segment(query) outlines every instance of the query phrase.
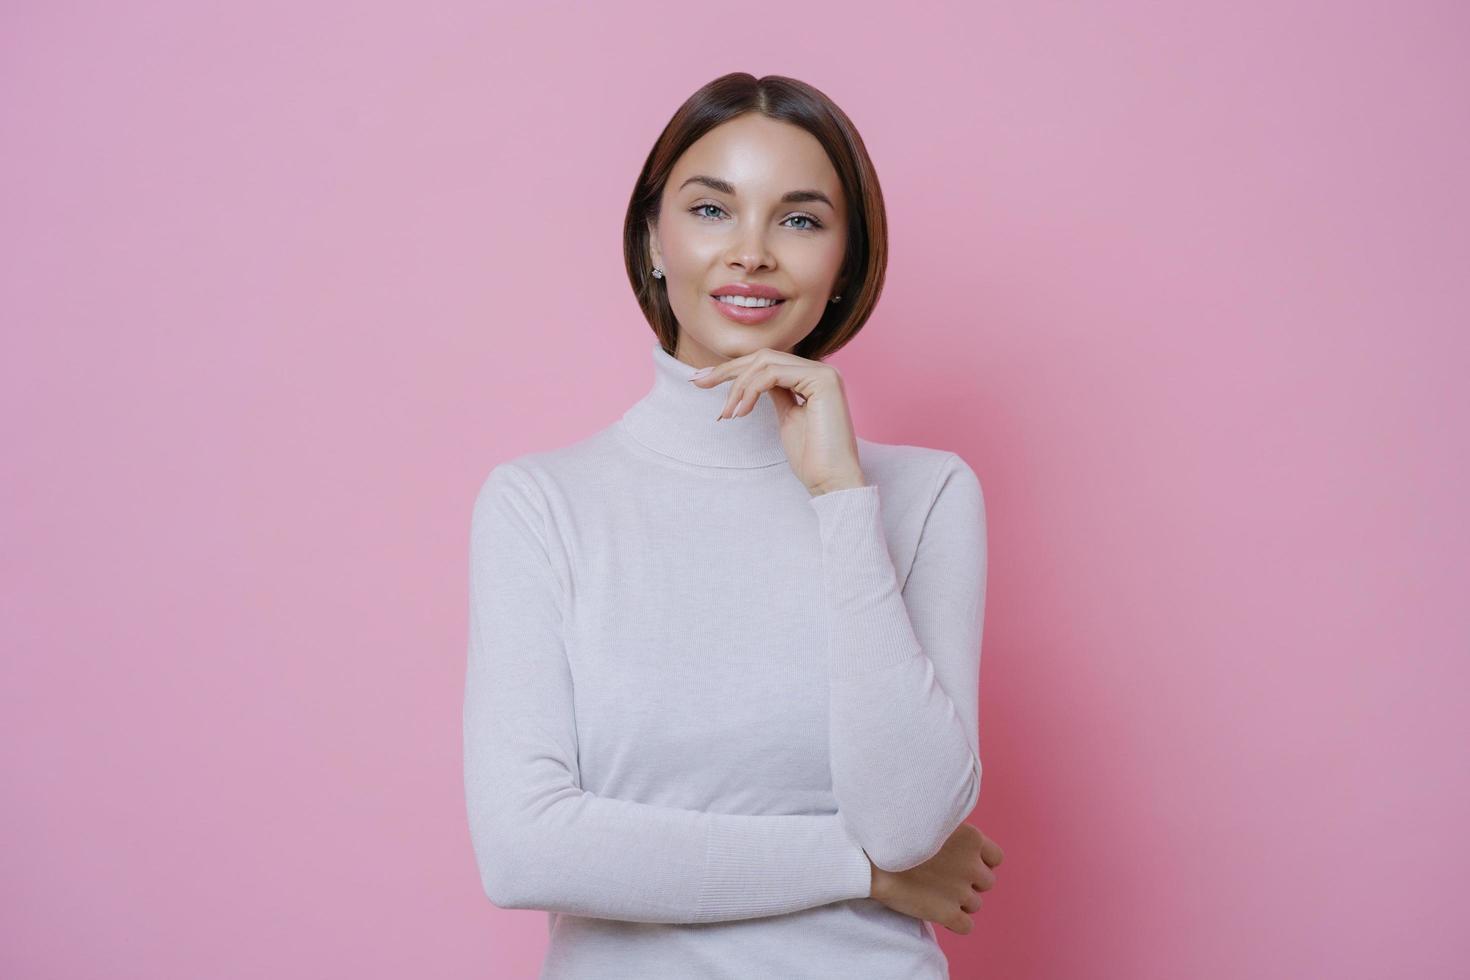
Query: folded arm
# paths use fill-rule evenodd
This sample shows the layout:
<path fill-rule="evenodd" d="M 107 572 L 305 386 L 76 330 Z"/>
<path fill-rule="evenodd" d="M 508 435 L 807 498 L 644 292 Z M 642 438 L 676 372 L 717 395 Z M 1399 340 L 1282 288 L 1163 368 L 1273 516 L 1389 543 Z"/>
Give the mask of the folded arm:
<path fill-rule="evenodd" d="M 973 470 L 957 455 L 951 454 L 941 463 L 936 494 L 922 529 L 914 561 L 902 589 L 884 537 L 879 487 L 871 485 L 828 492 L 811 498 L 821 535 L 829 640 L 831 769 L 834 795 L 850 832 L 879 869 L 903 871 L 931 858 L 977 804 L 981 778 L 978 731 L 978 676 L 986 575 L 986 528 L 982 490 Z"/>
<path fill-rule="evenodd" d="M 780 914 L 870 894 L 871 870 L 867 856 L 850 836 L 840 815 L 734 815 L 651 805 L 595 795 L 580 788 L 571 678 L 562 639 L 562 590 L 549 558 L 544 502 L 531 476 L 511 464 L 500 464 L 488 476 L 475 502 L 470 547 L 470 631 L 463 720 L 465 789 L 471 839 L 485 893 L 496 906 L 643 922 L 696 923 Z"/>

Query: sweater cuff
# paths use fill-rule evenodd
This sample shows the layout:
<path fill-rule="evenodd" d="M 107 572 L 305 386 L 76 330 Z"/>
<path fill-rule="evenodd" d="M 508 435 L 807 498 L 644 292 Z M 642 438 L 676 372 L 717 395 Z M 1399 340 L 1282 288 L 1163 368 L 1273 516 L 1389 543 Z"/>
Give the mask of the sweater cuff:
<path fill-rule="evenodd" d="M 717 920 L 771 915 L 775 910 L 822 905 L 871 896 L 872 869 L 865 851 L 850 837 L 839 813 L 816 816 L 757 815 L 746 818 L 723 814 L 719 822 L 710 824 L 706 865 L 698 902 L 699 918 Z M 770 829 L 775 821 L 789 822 L 779 847 L 787 860 L 775 863 L 778 870 L 772 870 Z"/>
<path fill-rule="evenodd" d="M 922 652 L 911 623 L 888 547 L 882 519 L 879 488 L 874 484 L 823 493 L 808 500 L 818 518 L 827 611 L 830 668 L 835 676 L 858 674 L 903 662 Z"/>

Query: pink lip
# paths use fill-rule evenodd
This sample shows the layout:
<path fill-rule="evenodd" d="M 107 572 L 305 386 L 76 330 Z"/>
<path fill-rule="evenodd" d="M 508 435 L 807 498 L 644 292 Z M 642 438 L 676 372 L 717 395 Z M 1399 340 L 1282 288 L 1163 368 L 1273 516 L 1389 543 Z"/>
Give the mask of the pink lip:
<path fill-rule="evenodd" d="M 744 307 L 736 306 L 721 301 L 712 295 L 710 298 L 712 303 L 719 312 L 729 320 L 744 325 L 754 325 L 763 323 L 774 317 L 784 306 L 784 302 L 779 302 L 774 305 L 766 307 Z"/>
<path fill-rule="evenodd" d="M 734 282 L 722 286 L 711 292 L 711 296 L 724 295 L 733 295 L 780 300 L 786 299 L 779 290 L 769 286 L 760 284 Z"/>

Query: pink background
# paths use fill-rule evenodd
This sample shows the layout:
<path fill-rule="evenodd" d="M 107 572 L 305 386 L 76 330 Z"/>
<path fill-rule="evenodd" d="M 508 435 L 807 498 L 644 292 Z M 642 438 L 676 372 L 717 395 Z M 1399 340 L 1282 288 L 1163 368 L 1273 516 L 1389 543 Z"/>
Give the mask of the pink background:
<path fill-rule="evenodd" d="M 5 447 L 0 734 L 5 769 L 0 974 L 18 978 L 534 977 L 546 939 L 544 913 L 495 910 L 480 891 L 463 810 L 460 737 L 469 507 L 490 466 L 517 453 L 566 443 L 610 423 L 649 386 L 651 338 L 624 281 L 619 229 L 632 182 L 656 133 L 689 92 L 728 70 L 797 75 L 836 98 L 860 127 L 882 177 L 892 223 L 890 282 L 876 317 L 840 356 L 861 434 L 960 451 L 986 487 L 991 552 L 980 714 L 985 788 L 973 819 L 1008 855 L 970 937 L 940 932 L 957 978 L 1452 978 L 1467 970 L 1467 562 L 1467 319 L 1470 17 L 1458 3 L 776 4 L 252 4 L 9 5 L 0 17 L 1 401 Z"/>

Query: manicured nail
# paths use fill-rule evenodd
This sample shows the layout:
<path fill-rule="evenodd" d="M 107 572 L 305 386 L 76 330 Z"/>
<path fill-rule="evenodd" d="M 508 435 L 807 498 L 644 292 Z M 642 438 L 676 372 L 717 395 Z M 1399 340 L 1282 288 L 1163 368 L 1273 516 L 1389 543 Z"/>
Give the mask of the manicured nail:
<path fill-rule="evenodd" d="M 704 367 L 695 371 L 691 377 L 691 380 L 695 378 L 700 378 L 706 376 L 709 372 L 713 370 L 713 367 Z"/>

